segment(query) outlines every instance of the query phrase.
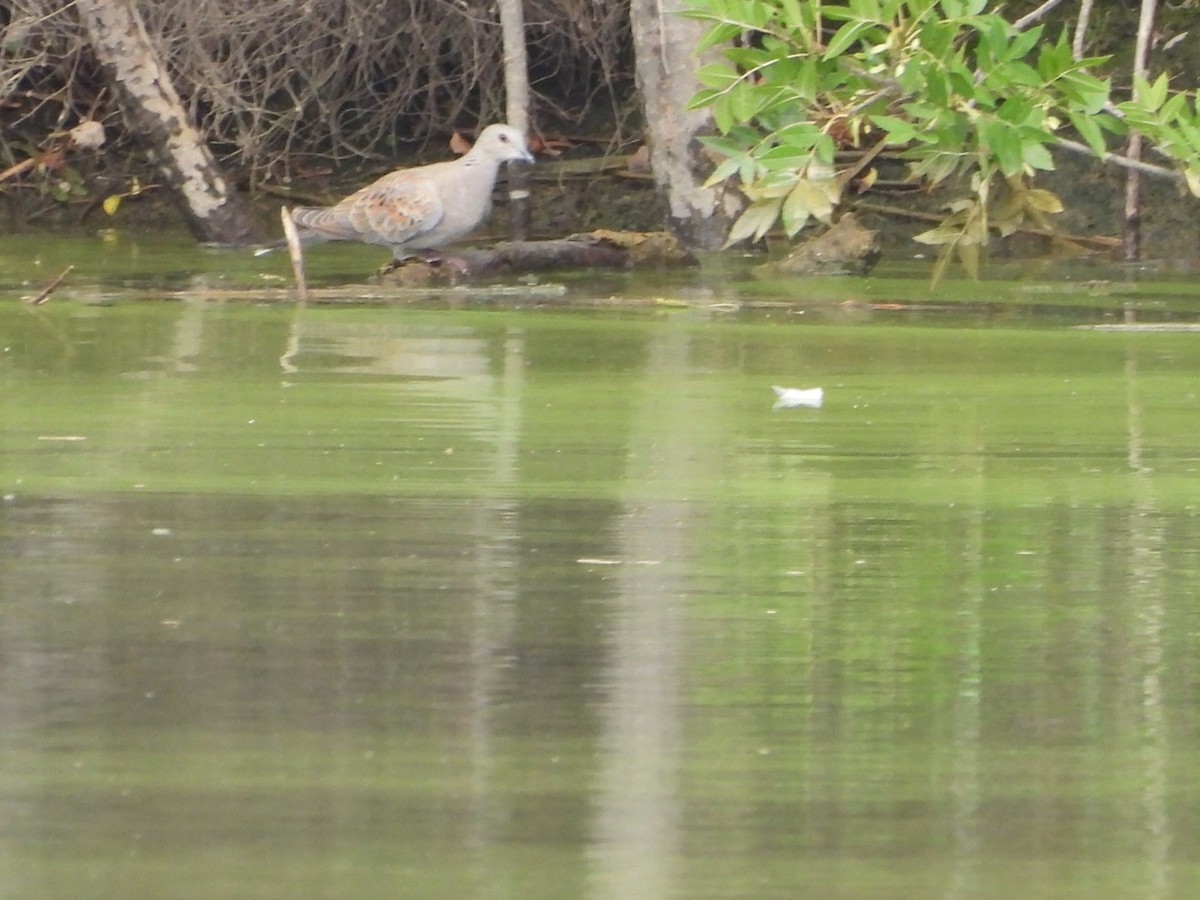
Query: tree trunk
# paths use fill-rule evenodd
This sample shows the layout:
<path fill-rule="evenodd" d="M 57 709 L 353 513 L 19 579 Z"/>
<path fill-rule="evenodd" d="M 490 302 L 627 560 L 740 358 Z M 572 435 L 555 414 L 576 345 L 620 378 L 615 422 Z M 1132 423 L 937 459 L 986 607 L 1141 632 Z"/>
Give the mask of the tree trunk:
<path fill-rule="evenodd" d="M 261 242 L 266 237 L 261 227 L 230 188 L 210 150 L 192 126 L 132 0 L 77 0 L 76 5 L 96 56 L 116 94 L 128 126 L 154 160 L 180 206 L 191 230 L 200 240 L 224 244 L 241 245 Z"/>
<path fill-rule="evenodd" d="M 716 49 L 699 56 L 694 50 L 705 29 L 704 23 L 674 14 L 682 7 L 680 0 L 632 0 L 630 14 L 636 61 L 637 82 L 643 104 L 653 176 L 666 208 L 668 226 L 686 246 L 712 250 L 721 246 L 742 203 L 741 197 L 723 185 L 707 188 L 702 185 L 713 168 L 695 137 L 711 129 L 711 116 L 707 109 L 687 110 L 687 104 L 700 86 L 693 73 L 702 65 L 716 60 Z"/>
<path fill-rule="evenodd" d="M 522 0 L 499 0 L 499 14 L 502 30 L 507 117 L 507 122 L 528 137 L 530 128 L 529 115 L 530 95 L 525 28 Z M 531 215 L 528 164 L 522 161 L 512 161 L 507 164 L 508 197 L 512 240 L 522 241 L 528 238 Z"/>
<path fill-rule="evenodd" d="M 1124 204 L 1124 260 L 1129 261 L 1139 260 L 1141 251 L 1141 175 L 1135 168 L 1127 171 Z M 1146 80 L 1148 76 L 1148 56 L 1152 38 L 1153 25 L 1156 9 L 1156 0 L 1142 0 L 1135 49 L 1133 69 L 1135 100 L 1138 96 L 1138 80 Z M 1131 131 L 1125 155 L 1136 162 L 1141 160 L 1143 139 L 1141 133 Z"/>

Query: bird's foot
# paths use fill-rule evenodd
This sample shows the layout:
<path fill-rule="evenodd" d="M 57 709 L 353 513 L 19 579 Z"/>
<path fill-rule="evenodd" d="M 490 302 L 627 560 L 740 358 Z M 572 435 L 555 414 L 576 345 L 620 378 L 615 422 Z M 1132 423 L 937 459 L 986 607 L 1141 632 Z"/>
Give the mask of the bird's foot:
<path fill-rule="evenodd" d="M 454 285 L 469 277 L 472 270 L 468 259 L 462 257 L 442 254 L 430 251 L 391 260 L 377 271 L 376 275 L 382 279 L 408 286 Z"/>
<path fill-rule="evenodd" d="M 460 278 L 465 278 L 469 276 L 471 271 L 470 261 L 465 256 L 440 254 L 430 254 L 423 259 L 425 264 L 456 281 Z"/>

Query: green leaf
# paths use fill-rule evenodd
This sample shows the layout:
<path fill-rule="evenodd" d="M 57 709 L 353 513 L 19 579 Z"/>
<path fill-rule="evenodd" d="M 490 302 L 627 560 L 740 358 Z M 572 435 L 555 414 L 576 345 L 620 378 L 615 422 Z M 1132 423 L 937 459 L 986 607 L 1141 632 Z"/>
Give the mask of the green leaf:
<path fill-rule="evenodd" d="M 902 145 L 912 142 L 917 136 L 917 129 L 911 121 L 888 115 L 873 115 L 868 117 L 871 123 L 885 132 L 889 144 Z"/>
<path fill-rule="evenodd" d="M 1145 80 L 1140 77 L 1134 76 L 1134 94 L 1135 102 L 1148 110 L 1157 111 L 1165 102 L 1169 88 L 1169 83 L 1166 73 L 1163 73 L 1152 83 Z"/>
<path fill-rule="evenodd" d="M 1040 118 L 1040 110 L 1028 99 L 1015 98 L 1006 100 L 996 111 L 996 118 L 1004 122 L 1014 125 L 1021 125 L 1028 124 L 1031 118 Z"/>
<path fill-rule="evenodd" d="M 693 110 L 703 108 L 710 105 L 721 91 L 706 88 L 698 92 L 690 99 L 686 105 L 687 110 Z"/>
<path fill-rule="evenodd" d="M 1035 169 L 1046 171 L 1053 171 L 1055 167 L 1053 158 L 1046 146 L 1038 142 L 1030 141 L 1024 143 L 1022 149 L 1022 158 L 1025 164 Z"/>
<path fill-rule="evenodd" d="M 814 147 L 813 154 L 816 160 L 832 166 L 835 162 L 837 149 L 836 144 L 832 137 L 828 134 L 822 133 L 818 137 Z"/>
<path fill-rule="evenodd" d="M 768 232 L 778 219 L 783 200 L 775 198 L 757 201 L 749 205 L 734 223 L 725 245 L 727 247 L 746 239 L 759 240 Z"/>
<path fill-rule="evenodd" d="M 995 157 L 1006 177 L 1017 174 L 1021 171 L 1023 160 L 1022 144 L 1017 132 L 1006 124 L 995 119 L 986 118 L 979 121 L 978 130 L 981 143 L 989 154 Z"/>
<path fill-rule="evenodd" d="M 800 181 L 784 200 L 781 212 L 781 216 L 785 231 L 788 237 L 792 237 L 806 225 L 812 213 L 805 201 L 805 193 L 799 189 L 806 182 Z"/>
<path fill-rule="evenodd" d="M 1050 82 L 1071 69 L 1076 65 L 1070 45 L 1061 39 L 1055 43 L 1043 43 L 1039 50 L 1036 66 L 1038 71 L 1046 82 Z"/>
<path fill-rule="evenodd" d="M 784 208 L 785 224 L 787 219 L 787 210 L 789 202 L 794 208 L 804 210 L 804 220 L 810 215 L 825 223 L 830 221 L 834 207 L 826 191 L 819 185 L 807 179 L 800 179 L 796 184 L 785 201 Z M 800 229 L 797 227 L 790 230 L 789 234 L 793 234 Z"/>
<path fill-rule="evenodd" d="M 949 244 L 942 247 L 938 255 L 931 277 L 931 288 L 936 288 L 944 276 L 949 263 L 953 255 L 953 245 Z"/>
<path fill-rule="evenodd" d="M 740 182 L 744 185 L 750 185 L 758 176 L 760 171 L 756 160 L 748 153 L 742 160 L 738 169 L 738 175 Z"/>
<path fill-rule="evenodd" d="M 1110 82 L 1083 72 L 1074 71 L 1065 73 L 1055 84 L 1065 97 L 1082 107 L 1084 112 L 1089 115 L 1096 115 L 1104 109 L 1110 98 Z"/>
<path fill-rule="evenodd" d="M 798 97 L 810 101 L 818 95 L 821 82 L 816 59 L 809 57 L 802 61 L 801 65 L 792 84 L 793 89 Z"/>
<path fill-rule="evenodd" d="M 876 27 L 876 22 L 865 20 L 845 22 L 835 33 L 828 44 L 822 58 L 828 60 L 838 57 L 855 44 L 864 35 Z"/>
<path fill-rule="evenodd" d="M 1193 196 L 1200 197 L 1200 172 L 1195 171 L 1191 166 L 1184 170 L 1185 181 L 1189 191 Z"/>
<path fill-rule="evenodd" d="M 917 38 L 920 46 L 934 58 L 945 58 L 950 54 L 954 47 L 957 29 L 952 25 L 948 25 L 936 18 L 927 18 L 917 33 Z"/>
<path fill-rule="evenodd" d="M 1024 193 L 1025 201 L 1030 208 L 1041 212 L 1056 214 L 1063 212 L 1063 206 L 1059 197 L 1048 190 L 1037 188 L 1031 188 Z"/>
<path fill-rule="evenodd" d="M 738 139 L 742 136 L 737 134 L 736 132 L 726 135 L 716 136 L 708 135 L 699 137 L 699 141 L 705 146 L 725 156 L 735 156 L 742 155 L 746 150 L 744 141 Z"/>
<path fill-rule="evenodd" d="M 1175 93 L 1170 95 L 1160 108 L 1159 112 L 1162 119 L 1169 120 L 1173 120 L 1188 115 L 1187 106 L 1187 96 L 1182 93 Z"/>
<path fill-rule="evenodd" d="M 926 245 L 940 245 L 951 244 L 959 240 L 962 232 L 957 228 L 942 224 L 932 229 L 922 232 L 914 236 L 913 240 Z"/>
<path fill-rule="evenodd" d="M 1185 140 L 1187 147 L 1195 154 L 1200 154 L 1200 130 L 1195 123 L 1180 118 L 1179 123 L 1179 130 Z"/>
<path fill-rule="evenodd" d="M 724 160 L 717 166 L 704 183 L 704 187 L 709 188 L 713 187 L 721 183 L 737 173 L 742 161 L 739 157 L 731 157 Z"/>
<path fill-rule="evenodd" d="M 784 25 L 790 30 L 808 30 L 812 25 L 811 4 L 809 4 L 809 15 L 806 15 L 800 4 L 800 0 L 781 0 L 780 6 Z"/>
<path fill-rule="evenodd" d="M 736 123 L 735 117 L 733 113 L 728 92 L 722 92 L 714 98 L 711 104 L 711 109 L 714 121 L 718 129 L 723 132 L 728 132 Z"/>
<path fill-rule="evenodd" d="M 743 82 L 734 86 L 729 93 L 730 113 L 740 122 L 748 122 L 761 110 L 765 97 L 764 92 L 753 85 Z"/>
<path fill-rule="evenodd" d="M 122 200 L 122 195 L 111 195 L 104 198 L 102 205 L 104 212 L 110 216 L 114 216 L 121 204 Z"/>
<path fill-rule="evenodd" d="M 1013 61 L 1005 63 L 988 73 L 987 83 L 995 90 L 1001 91 L 1003 86 L 1010 85 L 1018 85 L 1035 89 L 1040 89 L 1044 86 L 1044 82 L 1040 74 L 1030 65 L 1021 61 Z"/>
<path fill-rule="evenodd" d="M 782 128 L 775 135 L 781 144 L 786 144 L 796 148 L 812 149 L 820 137 L 821 131 L 816 125 L 810 122 L 796 122 Z"/>
<path fill-rule="evenodd" d="M 936 99 L 936 95 L 931 91 L 929 99 L 940 105 L 949 105 L 948 98 L 951 93 L 956 94 L 963 98 L 974 100 L 978 102 L 982 101 L 986 106 L 994 106 L 994 100 L 988 92 L 984 91 L 982 84 L 977 84 L 970 72 L 956 67 L 946 72 L 944 85 L 934 89 L 944 91 L 943 99 Z M 934 83 L 941 80 L 931 74 L 929 82 Z"/>
<path fill-rule="evenodd" d="M 784 173 L 794 173 L 806 167 L 811 159 L 811 155 L 803 150 L 790 145 L 780 145 L 755 155 L 757 161 L 766 171 Z"/>
<path fill-rule="evenodd" d="M 742 33 L 743 29 L 739 24 L 721 22 L 714 25 L 705 31 L 697 44 L 697 52 L 705 50 L 715 46 L 728 44 Z"/>
<path fill-rule="evenodd" d="M 1009 53 L 1011 26 L 1008 22 L 997 16 L 985 17 L 976 27 L 979 43 L 980 62 L 985 66 L 993 66 L 1010 58 Z"/>
<path fill-rule="evenodd" d="M 1041 40 L 1044 27 L 1039 25 L 1022 32 L 1018 33 L 1009 44 L 1007 51 L 1007 58 L 1011 60 L 1020 60 L 1027 56 L 1033 48 Z"/>
<path fill-rule="evenodd" d="M 740 7 L 741 19 L 747 26 L 759 30 L 766 30 L 770 24 L 774 11 L 772 7 L 760 0 L 741 0 Z"/>
<path fill-rule="evenodd" d="M 740 75 L 724 63 L 713 63 L 700 67 L 695 73 L 695 78 L 701 84 L 707 87 L 722 90 L 727 89 L 739 80 Z"/>
<path fill-rule="evenodd" d="M 956 247 L 957 252 L 960 260 L 968 274 L 973 279 L 978 279 L 979 275 L 980 249 L 979 244 L 967 241 L 962 241 Z"/>

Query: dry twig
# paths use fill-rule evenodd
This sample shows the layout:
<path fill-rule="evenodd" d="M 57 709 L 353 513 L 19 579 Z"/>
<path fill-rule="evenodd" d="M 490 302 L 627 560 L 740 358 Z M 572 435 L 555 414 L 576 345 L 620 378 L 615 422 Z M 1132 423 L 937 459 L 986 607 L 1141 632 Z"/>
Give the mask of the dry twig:
<path fill-rule="evenodd" d="M 394 158 L 396 144 L 415 139 L 439 139 L 454 129 L 504 118 L 504 53 L 496 3 L 486 0 L 305 0 L 301 16 L 294 0 L 159 0 L 139 4 L 152 37 L 170 64 L 175 83 L 198 126 L 224 160 L 249 172 L 252 181 L 289 174 L 290 159 L 300 152 L 332 159 Z M 533 93 L 531 108 L 583 122 L 598 105 L 608 105 L 618 122 L 632 86 L 626 0 L 523 0 Z M 97 111 L 98 79 L 72 4 L 56 0 L 8 0 L 3 5 L 5 52 L 0 55 L 0 96 L 18 104 L 6 125 L 46 115 L 104 120 L 111 109 L 111 97 Z"/>
<path fill-rule="evenodd" d="M 287 247 L 291 261 L 296 284 L 297 300 L 302 303 L 308 301 L 308 293 L 302 247 L 294 221 L 291 216 L 289 208 L 285 206 L 281 208 L 281 221 Z"/>
<path fill-rule="evenodd" d="M 36 294 L 29 297 L 22 298 L 28 305 L 41 305 L 48 301 L 55 290 L 59 287 L 74 268 L 74 265 L 70 265 L 48 283 Z"/>

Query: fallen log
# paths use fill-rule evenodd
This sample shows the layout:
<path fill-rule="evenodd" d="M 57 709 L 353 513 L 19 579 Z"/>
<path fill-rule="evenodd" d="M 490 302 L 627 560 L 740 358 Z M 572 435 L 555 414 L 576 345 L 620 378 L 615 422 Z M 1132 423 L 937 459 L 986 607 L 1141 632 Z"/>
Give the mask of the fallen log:
<path fill-rule="evenodd" d="M 390 263 L 378 272 L 381 281 L 407 286 L 449 284 L 502 274 L 570 268 L 593 268 L 620 269 L 687 265 L 694 264 L 695 258 L 668 232 L 630 232 L 601 230 L 554 240 L 501 242 L 486 248 L 468 250 L 449 255 L 436 255 Z"/>

